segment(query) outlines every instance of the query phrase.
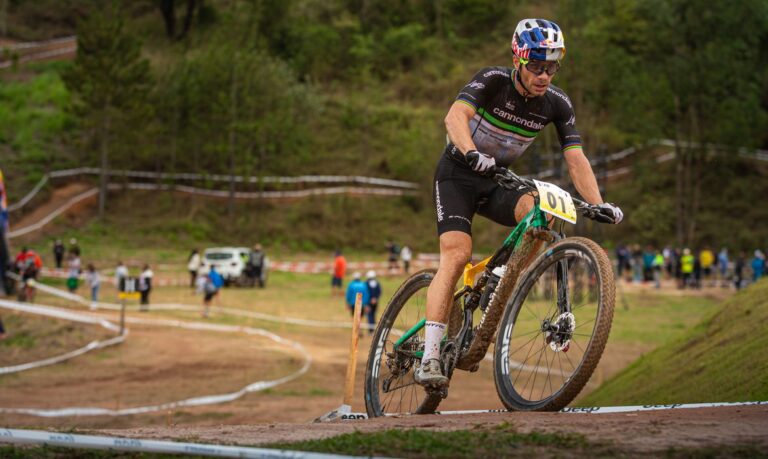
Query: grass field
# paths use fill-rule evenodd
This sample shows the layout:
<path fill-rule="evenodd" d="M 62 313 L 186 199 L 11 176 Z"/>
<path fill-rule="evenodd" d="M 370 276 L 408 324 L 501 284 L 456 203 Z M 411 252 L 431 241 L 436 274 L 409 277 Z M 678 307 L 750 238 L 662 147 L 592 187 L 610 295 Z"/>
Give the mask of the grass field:
<path fill-rule="evenodd" d="M 768 400 L 768 361 L 764 352 L 768 345 L 768 337 L 762 332 L 768 322 L 768 279 L 743 290 L 715 308 L 708 308 L 704 319 L 694 327 L 681 327 L 682 333 L 672 333 L 667 336 L 668 343 L 645 355 L 580 403 L 597 406 L 613 404 L 655 404 Z"/>

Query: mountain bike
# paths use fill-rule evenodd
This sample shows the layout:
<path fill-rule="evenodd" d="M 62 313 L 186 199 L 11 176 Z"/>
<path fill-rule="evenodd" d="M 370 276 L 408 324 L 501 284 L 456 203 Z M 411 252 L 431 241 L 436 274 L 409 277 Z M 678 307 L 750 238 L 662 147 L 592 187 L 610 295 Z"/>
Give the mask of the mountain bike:
<path fill-rule="evenodd" d="M 460 285 L 454 295 L 445 336 L 441 343 L 442 372 L 450 379 L 456 369 L 474 372 L 486 358 L 490 344 L 494 340 L 493 371 L 497 393 L 508 410 L 553 411 L 563 408 L 575 398 L 587 383 L 600 359 L 611 328 L 615 298 L 615 287 L 612 266 L 604 250 L 594 242 L 584 237 L 564 237 L 563 222 L 575 223 L 578 213 L 599 222 L 611 222 L 599 207 L 571 197 L 569 193 L 552 184 L 523 178 L 504 168 L 496 168 L 494 179 L 501 187 L 529 192 L 534 198 L 534 206 L 493 255 L 475 265 L 466 265 Z M 423 354 L 427 290 L 436 270 L 424 270 L 411 275 L 393 295 L 374 332 L 366 369 L 365 398 L 367 412 L 370 417 L 399 413 L 432 414 L 448 393 L 448 388 L 421 387 L 412 378 Z"/>

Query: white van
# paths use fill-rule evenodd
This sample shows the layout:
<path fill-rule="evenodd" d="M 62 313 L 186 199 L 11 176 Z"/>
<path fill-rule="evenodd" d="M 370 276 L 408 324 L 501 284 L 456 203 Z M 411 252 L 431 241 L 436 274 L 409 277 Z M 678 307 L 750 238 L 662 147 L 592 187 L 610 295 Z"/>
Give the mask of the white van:
<path fill-rule="evenodd" d="M 216 265 L 216 270 L 221 274 L 224 279 L 226 284 L 237 283 L 243 276 L 250 253 L 250 249 L 243 247 L 221 247 L 219 248 L 210 248 L 205 250 L 202 259 L 201 273 L 207 273 L 210 269 L 210 265 Z"/>

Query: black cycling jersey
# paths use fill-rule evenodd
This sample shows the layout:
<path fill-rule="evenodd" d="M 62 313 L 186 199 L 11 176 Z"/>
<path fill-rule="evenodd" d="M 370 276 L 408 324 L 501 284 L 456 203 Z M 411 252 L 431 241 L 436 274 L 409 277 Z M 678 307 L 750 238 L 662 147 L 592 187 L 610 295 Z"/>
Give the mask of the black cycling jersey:
<path fill-rule="evenodd" d="M 473 140 L 479 151 L 493 156 L 499 165 L 508 166 L 525 151 L 542 129 L 551 121 L 555 124 L 563 151 L 581 147 L 581 138 L 575 126 L 575 117 L 572 104 L 566 93 L 551 84 L 543 96 L 526 98 L 514 88 L 514 70 L 506 67 L 486 67 L 478 72 L 470 82 L 461 90 L 456 100 L 466 104 L 474 109 L 475 113 L 469 124 Z"/>

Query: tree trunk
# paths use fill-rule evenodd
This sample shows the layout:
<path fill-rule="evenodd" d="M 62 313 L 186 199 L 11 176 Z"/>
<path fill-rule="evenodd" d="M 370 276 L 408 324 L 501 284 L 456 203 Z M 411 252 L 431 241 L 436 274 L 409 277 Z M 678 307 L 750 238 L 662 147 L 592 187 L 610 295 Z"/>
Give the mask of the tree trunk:
<path fill-rule="evenodd" d="M 236 139 L 237 113 L 237 63 L 239 60 L 239 53 L 235 53 L 235 59 L 233 64 L 231 92 L 231 114 L 229 138 L 229 172 L 230 176 L 229 187 L 228 214 L 230 217 L 234 216 L 235 174 L 235 167 L 236 163 L 235 158 Z"/>
<path fill-rule="evenodd" d="M 180 40 L 186 37 L 187 34 L 191 27 L 195 12 L 197 8 L 197 0 L 187 0 L 187 7 L 182 30 L 178 38 Z"/>
<path fill-rule="evenodd" d="M 99 219 L 103 220 L 105 212 L 108 188 L 109 174 L 109 137 L 111 121 L 111 116 L 108 109 L 107 111 L 102 126 L 100 143 L 101 157 L 101 161 L 99 201 L 99 207 L 98 211 Z"/>
<path fill-rule="evenodd" d="M 173 40 L 175 36 L 175 0 L 159 0 L 159 7 L 164 21 L 167 38 L 170 40 Z"/>
<path fill-rule="evenodd" d="M 8 0 L 0 0 L 0 36 L 5 37 L 7 36 L 7 18 Z"/>
<path fill-rule="evenodd" d="M 685 244 L 685 240 L 684 191 L 683 187 L 685 171 L 685 160 L 683 150 L 680 144 L 681 133 L 679 123 L 681 122 L 679 97 L 675 95 L 674 99 L 676 124 L 675 135 L 675 161 L 676 165 L 675 174 L 676 178 L 675 183 L 675 201 L 676 223 L 676 242 L 679 247 Z"/>

